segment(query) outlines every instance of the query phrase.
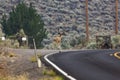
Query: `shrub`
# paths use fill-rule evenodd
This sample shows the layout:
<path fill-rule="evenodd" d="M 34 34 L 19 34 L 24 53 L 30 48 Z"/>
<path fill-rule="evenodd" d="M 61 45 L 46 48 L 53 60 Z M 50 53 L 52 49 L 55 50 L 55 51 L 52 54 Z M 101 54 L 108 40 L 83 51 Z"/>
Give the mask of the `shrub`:
<path fill-rule="evenodd" d="M 45 39 L 47 40 L 43 41 L 44 47 L 46 49 L 58 49 L 62 48 L 63 49 L 69 49 L 77 46 L 80 45 L 81 47 L 85 45 L 86 41 L 85 43 L 85 34 L 78 34 L 78 32 L 73 31 L 71 32 L 65 36 L 62 36 L 62 40 L 61 43 L 60 48 L 59 47 L 56 43 L 57 42 L 53 42 L 51 38 L 51 37 L 48 36 L 49 40 Z M 50 33 L 49 35 L 51 36 Z M 49 43 L 48 44 L 48 42 L 49 42 Z"/>
<path fill-rule="evenodd" d="M 45 49 L 59 49 L 59 45 L 58 47 L 57 43 L 54 42 L 50 44 L 45 46 Z"/>
<path fill-rule="evenodd" d="M 95 42 L 90 42 L 89 44 L 88 42 L 87 49 L 97 49 L 97 46 Z"/>
<path fill-rule="evenodd" d="M 71 40 L 64 37 L 62 40 L 61 45 L 62 49 L 67 49 L 71 48 L 70 41 Z"/>
<path fill-rule="evenodd" d="M 113 47 L 115 47 L 120 44 L 120 35 L 115 35 L 117 36 L 112 36 L 112 41 Z"/>

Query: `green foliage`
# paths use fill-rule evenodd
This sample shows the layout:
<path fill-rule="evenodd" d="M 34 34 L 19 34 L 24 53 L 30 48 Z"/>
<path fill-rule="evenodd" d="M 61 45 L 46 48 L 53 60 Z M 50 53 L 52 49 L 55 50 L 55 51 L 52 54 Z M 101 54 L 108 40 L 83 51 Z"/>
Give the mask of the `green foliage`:
<path fill-rule="evenodd" d="M 4 33 L 8 36 L 13 35 L 15 35 L 18 31 L 19 33 L 21 29 L 23 29 L 26 36 L 27 35 L 29 37 L 35 38 L 36 42 L 36 46 L 39 47 L 40 47 L 41 43 L 41 41 L 42 41 L 45 36 L 46 38 L 47 33 L 46 35 L 46 29 L 44 27 L 44 22 L 42 20 L 40 15 L 38 15 L 36 10 L 30 5 L 30 7 L 28 7 L 23 3 L 21 3 L 17 5 L 15 9 L 12 10 L 12 12 L 10 12 L 10 17 L 7 19 L 5 15 L 3 17 L 1 23 L 2 24 Z M 28 38 L 29 45 L 30 44 L 32 44 L 33 43 L 31 38 Z"/>
<path fill-rule="evenodd" d="M 78 42 L 77 42 L 76 38 L 73 38 L 70 42 L 70 44 L 73 48 L 76 44 L 77 45 Z"/>
<path fill-rule="evenodd" d="M 96 42 L 90 42 L 89 44 L 88 42 L 87 49 L 97 49 L 97 47 Z"/>
<path fill-rule="evenodd" d="M 119 44 L 120 42 L 120 35 L 115 35 L 117 36 L 112 36 L 112 43 L 115 44 Z"/>
<path fill-rule="evenodd" d="M 72 47 L 76 47 L 75 46 L 80 44 L 84 45 L 85 43 L 85 39 L 84 35 L 76 35 L 78 36 L 74 36 L 70 42 L 70 44 Z"/>
<path fill-rule="evenodd" d="M 112 41 L 113 47 L 115 47 L 120 44 L 120 35 L 115 35 L 117 36 L 112 36 Z"/>
<path fill-rule="evenodd" d="M 70 49 L 71 48 L 70 41 L 69 39 L 63 38 L 61 43 L 61 47 L 64 49 Z"/>

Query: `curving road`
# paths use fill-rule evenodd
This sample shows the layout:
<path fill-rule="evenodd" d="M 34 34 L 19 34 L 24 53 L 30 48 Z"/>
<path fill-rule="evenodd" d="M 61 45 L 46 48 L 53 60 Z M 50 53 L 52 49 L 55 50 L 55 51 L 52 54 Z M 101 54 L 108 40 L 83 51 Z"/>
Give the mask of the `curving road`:
<path fill-rule="evenodd" d="M 49 60 L 51 61 L 60 68 L 67 73 L 73 77 L 78 80 L 120 80 L 120 60 L 113 56 L 113 53 L 118 52 L 120 51 L 120 50 L 86 50 L 82 51 L 74 51 L 59 53 L 49 56 L 48 57 Z"/>

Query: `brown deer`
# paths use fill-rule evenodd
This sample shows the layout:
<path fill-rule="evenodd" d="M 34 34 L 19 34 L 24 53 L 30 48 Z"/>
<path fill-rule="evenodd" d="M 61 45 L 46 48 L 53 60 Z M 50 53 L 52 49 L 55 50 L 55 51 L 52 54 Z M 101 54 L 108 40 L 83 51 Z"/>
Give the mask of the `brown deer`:
<path fill-rule="evenodd" d="M 54 38 L 53 40 L 55 41 L 58 47 L 59 49 L 60 47 L 60 46 L 62 39 L 62 35 L 66 35 L 65 34 L 64 32 L 60 32 L 58 28 L 58 34 L 60 34 L 55 37 Z"/>
<path fill-rule="evenodd" d="M 62 39 L 62 34 L 59 35 L 55 37 L 54 36 L 54 41 L 58 44 L 60 44 Z"/>

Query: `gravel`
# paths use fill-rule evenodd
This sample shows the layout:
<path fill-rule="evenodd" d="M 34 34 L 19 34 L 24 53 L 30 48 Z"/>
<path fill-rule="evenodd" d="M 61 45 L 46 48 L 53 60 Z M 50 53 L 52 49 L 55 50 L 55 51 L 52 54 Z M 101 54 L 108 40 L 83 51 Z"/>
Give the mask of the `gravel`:
<path fill-rule="evenodd" d="M 8 69 L 9 71 L 8 72 L 13 75 L 20 75 L 26 73 L 28 74 L 29 80 L 35 80 L 44 79 L 45 76 L 44 76 L 42 72 L 46 67 L 46 65 L 45 67 L 43 63 L 41 68 L 39 68 L 37 67 L 37 63 L 35 62 L 36 63 L 32 63 L 30 60 L 30 58 L 34 56 L 34 50 L 26 49 L 14 49 L 12 50 L 15 54 L 16 53 L 17 56 L 15 57 L 10 58 L 8 57 L 5 59 L 3 60 L 6 60 L 8 62 L 7 66 L 8 64 Z M 54 50 L 37 50 L 37 53 L 43 55 L 48 54 L 52 52 L 58 52 Z"/>

